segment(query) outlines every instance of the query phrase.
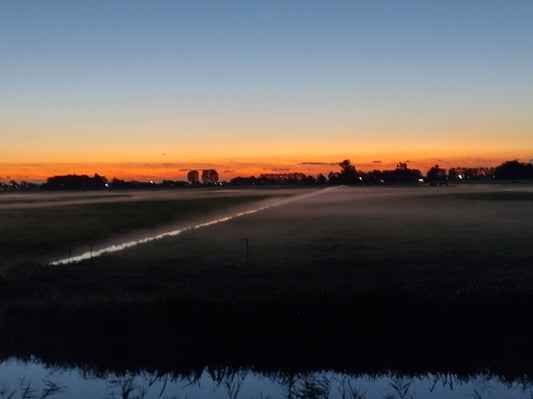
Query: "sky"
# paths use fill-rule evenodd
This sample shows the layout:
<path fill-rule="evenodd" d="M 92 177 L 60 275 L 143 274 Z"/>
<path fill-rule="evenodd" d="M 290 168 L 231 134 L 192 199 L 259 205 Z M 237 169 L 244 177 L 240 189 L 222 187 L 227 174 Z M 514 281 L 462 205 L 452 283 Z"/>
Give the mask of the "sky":
<path fill-rule="evenodd" d="M 348 158 L 360 170 L 393 168 L 400 161 L 425 171 L 436 162 L 443 166 L 494 166 L 511 159 L 529 162 L 533 155 L 533 0 L 315 1 L 196 0 L 192 1 L 22 0 L 0 2 L 0 179 L 41 179 L 55 174 L 82 173 L 129 178 L 183 178 L 188 170 L 216 167 L 222 177 L 286 171 L 316 173 L 339 169 L 334 164 Z"/>

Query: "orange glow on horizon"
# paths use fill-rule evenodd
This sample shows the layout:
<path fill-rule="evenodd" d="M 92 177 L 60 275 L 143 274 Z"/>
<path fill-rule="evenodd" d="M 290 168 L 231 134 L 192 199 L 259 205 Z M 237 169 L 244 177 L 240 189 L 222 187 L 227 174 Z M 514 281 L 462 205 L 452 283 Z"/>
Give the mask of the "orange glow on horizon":
<path fill-rule="evenodd" d="M 455 154 L 451 156 L 426 155 L 422 156 L 409 156 L 415 152 L 400 151 L 385 153 L 361 152 L 354 151 L 346 154 L 322 155 L 315 154 L 292 156 L 253 157 L 233 158 L 213 158 L 202 161 L 197 160 L 185 161 L 174 161 L 170 159 L 164 161 L 128 162 L 85 161 L 73 162 L 13 162 L 0 164 L 0 181 L 12 180 L 41 182 L 52 176 L 70 174 L 87 175 L 92 176 L 96 173 L 110 180 L 114 178 L 140 181 L 185 180 L 188 170 L 217 169 L 221 180 L 228 180 L 236 176 L 247 177 L 270 173 L 292 173 L 299 172 L 315 176 L 321 173 L 327 176 L 329 172 L 339 172 L 338 163 L 345 159 L 350 159 L 357 169 L 363 171 L 394 169 L 398 162 L 407 162 L 409 168 L 421 170 L 425 174 L 429 168 L 437 164 L 444 168 L 459 167 L 487 167 L 496 166 L 508 160 L 518 159 L 522 162 L 529 162 L 528 153 L 519 153 L 500 154 L 496 153 L 474 154 Z"/>
<path fill-rule="evenodd" d="M 216 169 L 223 181 L 238 176 L 247 177 L 270 173 L 292 173 L 299 172 L 314 176 L 339 171 L 338 163 L 348 158 L 358 170 L 366 171 L 394 169 L 398 162 L 406 162 L 410 168 L 419 169 L 424 173 L 437 163 L 444 168 L 459 167 L 496 166 L 508 160 L 518 159 L 528 163 L 533 156 L 533 146 L 521 145 L 499 138 L 456 141 L 445 135 L 435 135 L 425 141 L 377 138 L 372 141 L 352 140 L 341 141 L 329 138 L 325 134 L 309 139 L 288 138 L 284 140 L 273 136 L 258 143 L 214 142 L 204 145 L 171 142 L 142 145 L 134 140 L 124 145 L 94 145 L 61 146 L 44 143 L 39 153 L 34 153 L 21 142 L 12 142 L 9 148 L 0 148 L 0 181 L 12 180 L 21 181 L 45 181 L 48 177 L 70 174 L 84 174 L 92 176 L 96 173 L 110 180 L 114 178 L 140 181 L 185 180 L 188 170 Z"/>

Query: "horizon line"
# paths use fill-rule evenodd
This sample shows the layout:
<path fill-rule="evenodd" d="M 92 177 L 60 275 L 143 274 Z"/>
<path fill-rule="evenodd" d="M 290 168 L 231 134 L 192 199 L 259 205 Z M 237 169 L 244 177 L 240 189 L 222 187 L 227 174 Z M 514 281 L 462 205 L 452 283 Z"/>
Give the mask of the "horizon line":
<path fill-rule="evenodd" d="M 248 161 L 239 165 L 233 164 L 231 168 L 217 162 L 141 162 L 137 161 L 123 162 L 98 162 L 48 162 L 14 163 L 0 162 L 0 182 L 18 181 L 35 182 L 45 182 L 49 177 L 71 175 L 84 175 L 93 176 L 97 174 L 108 179 L 115 179 L 130 181 L 140 181 L 186 180 L 188 171 L 197 170 L 215 169 L 219 174 L 220 180 L 228 181 L 236 177 L 249 177 L 267 174 L 301 173 L 312 176 L 325 175 L 334 172 L 333 168 L 343 162 L 303 161 L 280 164 L 266 163 L 259 161 L 253 167 Z M 350 160 L 357 170 L 363 172 L 394 170 L 399 163 L 406 163 L 409 169 L 417 169 L 424 173 L 432 167 L 438 164 L 442 169 L 461 168 L 493 168 L 509 161 L 518 161 L 524 163 L 533 163 L 533 159 L 515 158 L 503 160 L 492 160 L 478 159 L 477 164 L 474 159 L 464 160 L 462 164 L 458 160 L 444 159 L 420 160 L 416 161 L 408 160 L 396 161 L 374 160 L 358 163 Z"/>

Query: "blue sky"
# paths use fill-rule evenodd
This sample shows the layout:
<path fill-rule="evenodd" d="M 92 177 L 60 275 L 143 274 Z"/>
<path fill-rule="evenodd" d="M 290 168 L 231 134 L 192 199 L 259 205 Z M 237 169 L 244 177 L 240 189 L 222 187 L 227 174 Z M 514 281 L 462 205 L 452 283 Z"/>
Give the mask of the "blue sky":
<path fill-rule="evenodd" d="M 518 1 L 67 1 L 20 1 L 0 3 L 0 89 L 0 136 L 4 144 L 0 157 L 11 162 L 66 160 L 151 160 L 163 151 L 178 160 L 203 151 L 205 157 L 241 156 L 262 154 L 299 157 L 322 154 L 356 155 L 358 150 L 372 154 L 385 146 L 402 149 L 411 158 L 435 145 L 456 142 L 469 149 L 481 145 L 489 151 L 521 149 L 533 133 L 533 23 L 533 1 Z M 209 144 L 220 148 L 220 154 L 206 148 Z M 107 144 L 104 154 L 97 148 L 103 141 Z"/>

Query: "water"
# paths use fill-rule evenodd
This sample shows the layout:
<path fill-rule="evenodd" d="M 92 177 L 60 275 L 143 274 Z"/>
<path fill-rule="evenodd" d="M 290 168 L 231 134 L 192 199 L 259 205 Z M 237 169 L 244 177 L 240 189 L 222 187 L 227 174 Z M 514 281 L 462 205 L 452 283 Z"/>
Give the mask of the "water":
<path fill-rule="evenodd" d="M 506 382 L 488 373 L 482 373 L 468 377 L 445 373 L 408 376 L 389 374 L 371 375 L 365 374 L 353 375 L 329 371 L 304 372 L 291 374 L 284 372 L 263 372 L 246 369 L 231 369 L 227 367 L 207 368 L 190 372 L 186 375 L 175 373 L 162 373 L 143 371 L 118 373 L 112 372 L 100 373 L 89 370 L 57 366 L 46 366 L 36 360 L 23 361 L 12 357 L 0 363 L 0 398 L 72 398 L 173 398 L 233 398 L 253 399 L 264 398 L 357 398 L 362 399 L 387 398 L 533 398 L 533 384 L 527 381 Z"/>

